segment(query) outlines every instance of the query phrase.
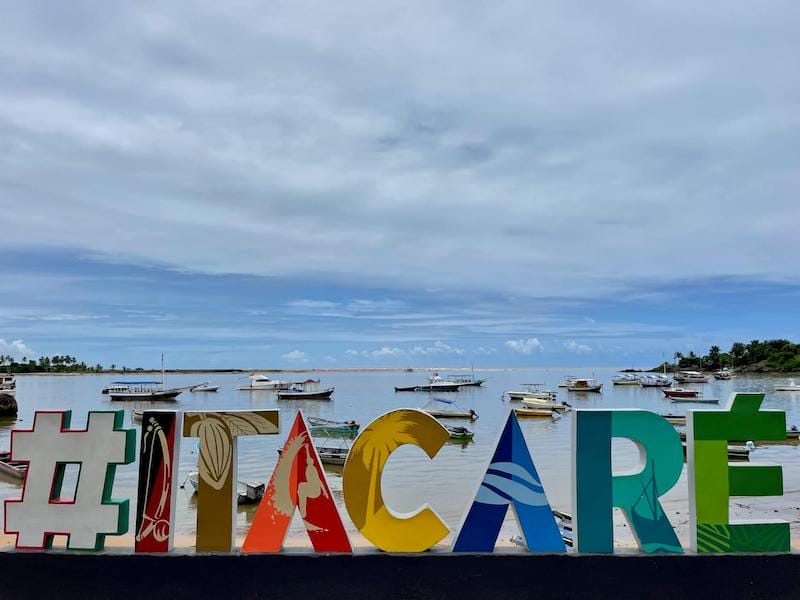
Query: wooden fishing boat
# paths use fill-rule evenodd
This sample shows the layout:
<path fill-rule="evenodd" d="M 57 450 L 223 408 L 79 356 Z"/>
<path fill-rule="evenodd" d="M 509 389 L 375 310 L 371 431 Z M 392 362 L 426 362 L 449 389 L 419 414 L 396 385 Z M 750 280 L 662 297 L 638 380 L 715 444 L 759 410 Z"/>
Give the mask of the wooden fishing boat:
<path fill-rule="evenodd" d="M 312 436 L 323 437 L 356 437 L 359 431 L 360 425 L 354 421 L 335 421 L 317 417 L 305 417 L 310 426 L 309 431 Z"/>
<path fill-rule="evenodd" d="M 430 402 L 420 409 L 421 410 L 436 418 L 462 418 L 469 419 L 473 421 L 479 417 L 472 409 L 467 410 L 460 407 L 453 401 L 439 398 L 433 398 Z"/>
<path fill-rule="evenodd" d="M 671 399 L 676 398 L 698 398 L 701 394 L 701 392 L 697 390 L 682 388 L 669 388 L 667 389 L 663 389 L 662 391 L 666 397 Z"/>
<path fill-rule="evenodd" d="M 9 451 L 0 452 L 0 473 L 14 479 L 23 480 L 27 472 L 28 466 L 28 462 L 18 461 L 11 460 Z"/>
<path fill-rule="evenodd" d="M 335 388 L 333 387 L 321 389 L 319 386 L 320 380 L 309 379 L 304 381 L 295 383 L 287 390 L 277 390 L 277 396 L 279 400 L 288 400 L 292 399 L 299 400 L 307 399 L 320 400 L 329 400 L 333 393 Z"/>
<path fill-rule="evenodd" d="M 558 417 L 559 413 L 551 408 L 537 408 L 525 406 L 514 408 L 515 415 L 519 418 L 547 418 Z"/>
<path fill-rule="evenodd" d="M 527 398 L 521 401 L 524 408 L 547 409 L 561 413 L 565 412 L 571 409 L 571 405 L 565 402 L 556 402 L 534 398 Z"/>
<path fill-rule="evenodd" d="M 557 392 L 543 389 L 543 384 L 539 383 L 528 383 L 526 384 L 521 384 L 525 389 L 521 391 L 506 391 L 505 393 L 508 397 L 509 401 L 522 401 L 530 398 L 543 400 L 553 402 L 557 399 Z"/>
<path fill-rule="evenodd" d="M 597 382 L 596 379 L 586 378 L 575 378 L 566 386 L 568 391 L 573 392 L 587 392 L 600 393 L 602 390 L 602 384 Z"/>
<path fill-rule="evenodd" d="M 475 433 L 462 426 L 457 426 L 445 425 L 446 429 L 449 431 L 451 440 L 464 441 L 471 441 Z"/>
<path fill-rule="evenodd" d="M 258 483 L 241 481 L 237 481 L 237 505 L 243 505 L 256 504 L 260 502 L 264 495 L 265 487 L 264 483 Z M 187 478 L 182 487 L 188 490 L 190 495 L 196 495 L 199 483 L 199 472 L 191 472 Z"/>

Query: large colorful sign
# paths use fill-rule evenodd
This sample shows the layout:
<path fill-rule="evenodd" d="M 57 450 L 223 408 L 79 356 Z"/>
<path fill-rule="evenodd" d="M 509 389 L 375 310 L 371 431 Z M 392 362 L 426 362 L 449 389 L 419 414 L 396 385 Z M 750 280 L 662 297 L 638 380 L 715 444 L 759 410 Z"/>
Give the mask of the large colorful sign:
<path fill-rule="evenodd" d="M 128 500 L 110 498 L 116 466 L 134 461 L 135 430 L 122 428 L 123 411 L 89 412 L 86 430 L 70 429 L 70 411 L 38 411 L 31 430 L 11 431 L 11 459 L 29 463 L 20 498 L 5 501 L 4 530 L 16 537 L 16 549 L 47 549 L 56 535 L 67 535 L 67 549 L 101 550 L 106 537 L 128 533 Z M 613 508 L 621 509 L 643 553 L 684 552 L 659 499 L 678 482 L 682 469 L 683 451 L 677 431 L 659 415 L 641 410 L 576 410 L 573 420 L 573 477 L 574 539 L 578 552 L 613 553 L 614 547 Z M 172 549 L 179 434 L 199 439 L 197 533 L 197 551 L 229 552 L 235 548 L 236 465 L 238 436 L 279 434 L 278 410 L 188 412 L 146 411 L 143 415 L 139 449 L 139 479 L 134 538 L 136 552 L 168 552 Z M 730 496 L 783 495 L 782 467 L 775 465 L 729 465 L 726 448 L 729 440 L 780 440 L 786 438 L 784 412 L 760 410 L 763 394 L 733 394 L 725 410 L 688 411 L 688 469 L 692 550 L 699 552 L 789 552 L 789 524 L 781 521 L 730 523 L 728 507 Z M 344 508 L 358 531 L 379 549 L 390 552 L 425 552 L 452 532 L 427 504 L 406 515 L 390 510 L 381 493 L 381 476 L 391 453 L 404 444 L 416 445 L 433 459 L 449 437 L 448 431 L 426 412 L 400 408 L 373 420 L 354 441 L 343 469 Z M 453 552 L 492 552 L 509 507 L 513 511 L 526 547 L 532 552 L 562 553 L 566 550 L 533 458 L 513 411 L 507 417 L 488 465 L 475 473 L 477 492 L 454 537 Z M 279 552 L 293 516 L 299 513 L 315 552 L 352 552 L 352 546 L 303 416 L 298 412 L 241 549 L 242 553 Z M 640 450 L 640 466 L 634 472 L 616 475 L 612 469 L 612 439 L 630 439 Z M 80 465 L 74 497 L 62 498 L 62 482 L 68 464 Z"/>

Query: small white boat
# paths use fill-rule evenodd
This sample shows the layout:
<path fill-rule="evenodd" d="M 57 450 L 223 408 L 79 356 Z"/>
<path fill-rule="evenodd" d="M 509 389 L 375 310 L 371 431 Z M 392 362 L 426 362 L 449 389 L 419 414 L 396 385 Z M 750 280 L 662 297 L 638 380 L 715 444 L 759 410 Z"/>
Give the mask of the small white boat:
<path fill-rule="evenodd" d="M 710 377 L 698 371 L 680 371 L 675 374 L 674 378 L 676 383 L 708 383 Z"/>
<path fill-rule="evenodd" d="M 323 465 L 339 467 L 344 465 L 352 445 L 352 441 L 336 437 L 326 439 L 326 436 L 314 436 L 314 446 Z M 277 448 L 279 456 L 282 452 L 282 448 Z"/>
<path fill-rule="evenodd" d="M 568 391 L 573 392 L 592 392 L 599 393 L 602 389 L 602 384 L 597 382 L 597 380 L 592 378 L 574 378 L 567 387 Z"/>
<path fill-rule="evenodd" d="M 271 379 L 265 375 L 253 373 L 248 376 L 249 382 L 247 385 L 241 385 L 236 388 L 239 390 L 286 390 L 290 388 L 292 384 L 288 381 L 276 380 Z"/>
<path fill-rule="evenodd" d="M 221 386 L 217 385 L 211 385 L 210 382 L 205 382 L 192 387 L 188 390 L 191 392 L 218 392 Z"/>
<path fill-rule="evenodd" d="M 728 368 L 724 368 L 714 373 L 714 378 L 717 380 L 731 380 L 734 376 L 733 372 L 727 369 Z"/>
<path fill-rule="evenodd" d="M 561 414 L 557 411 L 550 408 L 540 408 L 524 405 L 513 410 L 518 418 L 558 418 Z"/>
<path fill-rule="evenodd" d="M 436 418 L 465 418 L 474 421 L 479 417 L 472 409 L 466 410 L 457 405 L 454 401 L 440 398 L 433 398 L 429 403 L 420 409 L 421 410 Z"/>
<path fill-rule="evenodd" d="M 719 398 L 687 397 L 668 397 L 669 400 L 674 403 L 689 403 L 712 404 L 719 404 Z"/>
<path fill-rule="evenodd" d="M 16 382 L 13 375 L 9 373 L 10 374 L 0 374 L 0 394 L 15 395 L 16 391 Z"/>
<path fill-rule="evenodd" d="M 792 379 L 789 383 L 782 384 L 778 384 L 774 385 L 774 391 L 800 391 L 800 384 L 795 383 Z"/>

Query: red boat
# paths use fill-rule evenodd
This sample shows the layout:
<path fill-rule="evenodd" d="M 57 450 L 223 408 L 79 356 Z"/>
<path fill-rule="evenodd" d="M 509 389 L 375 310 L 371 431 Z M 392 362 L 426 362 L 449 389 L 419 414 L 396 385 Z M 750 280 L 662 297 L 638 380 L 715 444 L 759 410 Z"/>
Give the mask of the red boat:
<path fill-rule="evenodd" d="M 662 390 L 666 397 L 671 398 L 696 398 L 700 396 L 700 392 L 696 390 L 687 389 L 681 388 L 669 388 Z"/>

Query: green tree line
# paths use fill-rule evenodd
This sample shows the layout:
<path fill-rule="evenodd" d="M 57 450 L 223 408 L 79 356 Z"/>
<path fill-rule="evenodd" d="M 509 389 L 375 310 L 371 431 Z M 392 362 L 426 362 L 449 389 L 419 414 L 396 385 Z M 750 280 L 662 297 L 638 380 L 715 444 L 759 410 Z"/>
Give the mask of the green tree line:
<path fill-rule="evenodd" d="M 750 367 L 754 370 L 784 371 L 800 371 L 800 345 L 784 339 L 775 339 L 771 340 L 752 340 L 748 343 L 738 342 L 733 344 L 728 352 L 723 352 L 719 346 L 711 346 L 708 353 L 702 357 L 692 352 L 685 354 L 678 352 L 674 353 L 675 365 L 680 369 L 715 370 L 723 368 L 741 369 Z"/>
<path fill-rule="evenodd" d="M 18 360 L 10 355 L 0 355 L 0 369 L 13 373 L 53 373 L 90 372 L 117 371 L 117 364 L 112 364 L 106 369 L 100 364 L 88 365 L 72 356 L 66 355 L 43 356 L 36 359 L 25 357 Z M 121 367 L 121 372 L 129 371 L 128 367 Z"/>

